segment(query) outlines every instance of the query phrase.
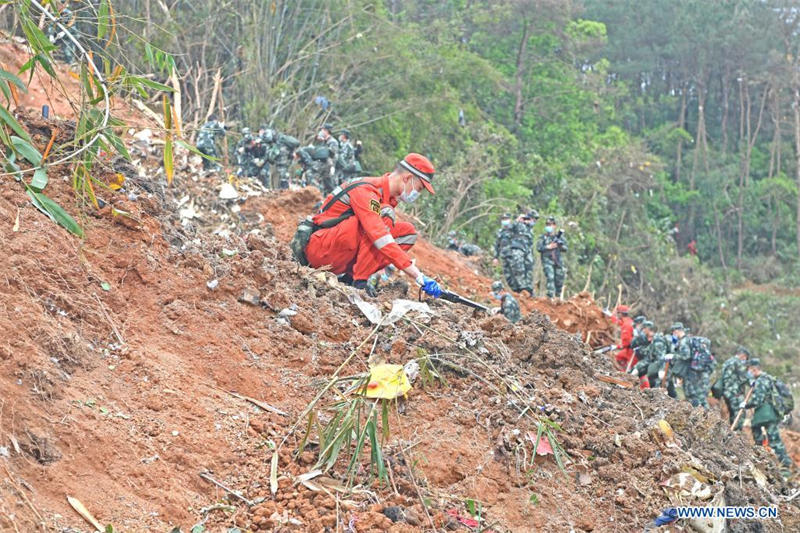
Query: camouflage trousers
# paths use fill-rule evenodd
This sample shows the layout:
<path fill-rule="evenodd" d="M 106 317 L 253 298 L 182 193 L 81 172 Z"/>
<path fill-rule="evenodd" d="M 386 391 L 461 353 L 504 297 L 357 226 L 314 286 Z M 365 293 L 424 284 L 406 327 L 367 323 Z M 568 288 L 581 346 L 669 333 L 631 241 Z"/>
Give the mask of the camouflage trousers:
<path fill-rule="evenodd" d="M 789 467 L 793 464 L 781 439 L 777 422 L 773 422 L 762 425 L 758 425 L 751 428 L 756 445 L 762 445 L 763 434 L 765 431 L 768 443 L 779 459 L 782 464 Z"/>
<path fill-rule="evenodd" d="M 564 282 L 565 276 L 565 272 L 562 265 L 557 265 L 549 259 L 542 259 L 543 270 L 546 280 L 546 286 L 547 296 L 551 298 L 560 296 Z"/>
<path fill-rule="evenodd" d="M 740 396 L 729 399 L 727 397 L 723 397 L 728 410 L 729 416 L 729 421 L 732 425 L 739 411 L 738 407 L 741 403 L 744 398 L 740 394 Z M 745 417 L 744 415 L 740 417 L 739 416 L 739 420 L 734 430 L 738 431 L 742 429 Z"/>
<path fill-rule="evenodd" d="M 204 138 L 200 138 L 197 143 L 197 149 L 202 153 L 208 156 L 217 158 L 216 147 L 213 142 L 207 142 Z M 214 161 L 210 160 L 206 158 L 202 158 L 202 167 L 204 170 L 213 169 L 217 169 L 221 167 Z"/>
<path fill-rule="evenodd" d="M 532 295 L 533 293 L 532 259 L 530 259 L 530 253 L 527 254 L 521 249 L 514 248 L 506 251 L 502 254 L 503 270 L 504 276 L 508 285 L 513 292 L 519 292 L 523 290 L 528 290 Z"/>
<path fill-rule="evenodd" d="M 274 165 L 278 183 L 278 187 L 281 189 L 288 189 L 290 184 L 290 179 L 289 162 L 287 161 L 284 162 L 279 159 Z"/>
<path fill-rule="evenodd" d="M 684 381 L 684 390 L 686 398 L 694 407 L 701 406 L 708 409 L 708 400 L 707 400 L 711 385 L 710 380 L 711 376 L 711 372 L 705 371 L 696 371 L 690 369 Z"/>

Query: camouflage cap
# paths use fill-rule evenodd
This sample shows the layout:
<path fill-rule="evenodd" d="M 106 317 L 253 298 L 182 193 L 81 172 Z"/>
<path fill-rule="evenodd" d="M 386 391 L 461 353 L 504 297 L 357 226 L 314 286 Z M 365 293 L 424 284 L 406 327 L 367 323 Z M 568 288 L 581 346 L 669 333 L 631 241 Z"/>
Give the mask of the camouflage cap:
<path fill-rule="evenodd" d="M 323 124 L 322 128 L 327 130 L 329 132 L 333 131 L 333 125 L 330 123 L 327 123 Z"/>
<path fill-rule="evenodd" d="M 343 129 L 340 131 L 340 135 L 344 135 L 350 138 L 351 134 L 349 130 L 347 129 Z"/>
<path fill-rule="evenodd" d="M 503 219 L 510 219 L 512 215 L 510 214 L 512 213 L 505 212 L 507 213 L 502 213 L 504 214 L 500 217 Z"/>
<path fill-rule="evenodd" d="M 646 320 L 642 322 L 642 327 L 644 328 L 651 329 L 651 330 L 656 328 L 653 322 L 648 320 Z"/>
<path fill-rule="evenodd" d="M 757 358 L 752 358 L 748 360 L 747 359 L 746 365 L 749 367 L 760 367 L 761 365 L 760 360 Z"/>
<path fill-rule="evenodd" d="M 685 329 L 683 324 L 680 322 L 674 322 L 671 327 L 670 330 L 671 331 L 680 330 L 684 330 Z"/>
<path fill-rule="evenodd" d="M 745 347 L 740 345 L 741 346 L 738 346 L 735 352 L 736 355 L 741 354 L 747 356 L 747 358 L 751 358 L 751 354 L 749 350 Z"/>
<path fill-rule="evenodd" d="M 502 290 L 503 288 L 503 283 L 500 281 L 494 281 L 491 286 L 492 290 L 497 291 Z"/>
<path fill-rule="evenodd" d="M 552 216 L 548 216 L 546 220 L 546 224 L 556 224 L 556 218 Z"/>
<path fill-rule="evenodd" d="M 639 324 L 641 324 L 646 321 L 646 317 L 643 315 L 639 315 L 634 319 L 634 323 Z"/>

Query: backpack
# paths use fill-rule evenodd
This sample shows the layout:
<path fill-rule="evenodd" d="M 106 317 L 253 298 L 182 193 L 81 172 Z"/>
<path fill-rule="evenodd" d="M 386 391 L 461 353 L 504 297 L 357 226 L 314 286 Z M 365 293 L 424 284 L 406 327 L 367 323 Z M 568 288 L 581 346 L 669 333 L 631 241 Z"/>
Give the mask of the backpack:
<path fill-rule="evenodd" d="M 780 416 L 784 416 L 792 412 L 794 408 L 794 400 L 790 388 L 781 380 L 773 377 L 772 400 L 772 404 L 773 406 Z"/>
<path fill-rule="evenodd" d="M 701 337 L 691 337 L 690 341 L 691 357 L 691 361 L 690 366 L 692 370 L 703 372 L 713 370 L 716 364 L 716 361 L 712 354 L 710 349 L 711 343 L 707 338 Z"/>
<path fill-rule="evenodd" d="M 349 218 L 355 215 L 351 207 L 338 217 L 326 220 L 320 224 L 316 224 L 312 221 L 312 217 L 307 217 L 300 222 L 296 231 L 290 243 L 290 248 L 292 252 L 294 259 L 302 265 L 306 267 L 309 263 L 305 254 L 305 250 L 313 233 L 319 230 L 332 227 Z M 344 187 L 336 194 L 320 209 L 318 213 L 322 213 L 326 211 L 351 190 L 358 187 L 369 183 L 356 181 Z"/>
<path fill-rule="evenodd" d="M 300 145 L 300 141 L 296 138 L 285 134 L 281 134 L 278 139 L 278 142 L 282 144 L 291 150 L 297 149 Z"/>

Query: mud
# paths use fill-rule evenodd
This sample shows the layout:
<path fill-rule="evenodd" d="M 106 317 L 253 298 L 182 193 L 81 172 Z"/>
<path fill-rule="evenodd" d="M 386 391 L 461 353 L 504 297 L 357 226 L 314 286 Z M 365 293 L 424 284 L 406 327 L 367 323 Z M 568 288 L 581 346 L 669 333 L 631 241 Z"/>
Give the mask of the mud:
<path fill-rule="evenodd" d="M 783 479 L 769 450 L 752 447 L 746 435 L 731 434 L 715 410 L 707 412 L 667 398 L 662 390 L 641 391 L 598 381 L 599 375 L 614 375 L 610 362 L 583 342 L 591 330 L 591 344 L 611 334 L 601 312 L 585 294 L 564 302 L 543 302 L 547 315 L 525 300 L 526 316 L 514 327 L 501 316 L 474 315 L 446 302 L 430 301 L 430 320 L 414 315 L 377 330 L 346 297 L 347 290 L 325 274 L 292 263 L 285 241 L 317 196 L 314 191 L 263 192 L 242 202 L 219 201 L 213 179 L 197 175 L 191 162 L 179 166 L 174 186 L 167 189 L 154 156 L 136 162 L 153 173 L 149 184 L 132 179 L 121 192 L 105 192 L 105 207 L 80 217 L 65 169 L 53 169 L 46 192 L 82 221 L 88 237 L 79 241 L 35 211 L 20 185 L 7 181 L 0 191 L 0 273 L 0 447 L 4 469 L 0 475 L 0 529 L 87 530 L 89 526 L 68 506 L 65 496 L 77 497 L 100 521 L 123 531 L 162 531 L 202 523 L 213 532 L 229 527 L 262 531 L 420 531 L 424 530 L 551 531 L 640 531 L 679 497 L 663 483 L 686 471 L 733 505 L 778 505 L 781 521 L 732 523 L 732 530 L 790 531 L 800 529 L 800 509 L 789 499 L 796 485 Z M 312 481 L 313 491 L 297 479 L 314 468 L 319 452 L 314 426 L 306 449 L 299 453 L 307 422 L 301 415 L 343 361 L 355 353 L 339 376 L 358 376 L 374 361 L 426 360 L 434 371 L 418 377 L 406 400 L 389 404 L 389 434 L 381 447 L 390 478 L 382 483 L 370 474 L 369 446 L 355 461 L 355 475 L 347 491 L 347 456 Z M 416 251 L 419 262 L 451 285 L 477 297 L 490 280 L 471 270 L 460 272 L 459 257 L 422 242 Z M 325 393 L 314 411 L 319 420 L 327 420 L 347 381 Z M 188 196 L 205 215 L 185 220 L 176 201 Z M 381 307 L 409 290 L 399 283 L 373 301 Z M 278 447 L 277 494 L 270 491 L 270 459 Z M 236 492 L 253 506 L 200 476 L 201 472 Z M 561 465 L 536 436 L 545 431 Z M 707 499 L 684 497 L 682 501 L 705 506 Z M 129 213 L 121 223 L 110 207 Z M 246 397 L 270 406 L 262 410 Z"/>

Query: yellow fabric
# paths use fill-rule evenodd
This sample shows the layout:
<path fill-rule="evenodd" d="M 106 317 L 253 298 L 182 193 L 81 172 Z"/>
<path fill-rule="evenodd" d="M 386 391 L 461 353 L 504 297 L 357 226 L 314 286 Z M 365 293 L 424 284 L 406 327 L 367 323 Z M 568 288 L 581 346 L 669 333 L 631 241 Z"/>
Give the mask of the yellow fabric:
<path fill-rule="evenodd" d="M 411 387 L 402 365 L 388 364 L 380 364 L 371 368 L 369 382 L 361 391 L 366 397 L 371 398 L 393 399 L 406 394 L 411 388 Z"/>

